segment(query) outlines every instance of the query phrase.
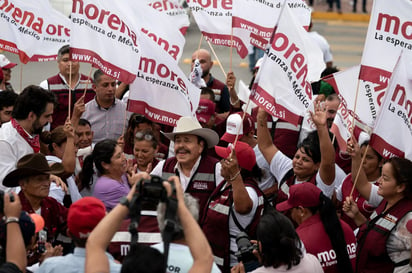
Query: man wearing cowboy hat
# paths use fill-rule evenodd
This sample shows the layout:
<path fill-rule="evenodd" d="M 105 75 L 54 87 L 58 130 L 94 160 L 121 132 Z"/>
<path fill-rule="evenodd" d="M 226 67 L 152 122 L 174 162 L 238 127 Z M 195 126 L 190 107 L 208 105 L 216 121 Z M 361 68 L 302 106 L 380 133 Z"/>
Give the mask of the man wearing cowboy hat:
<path fill-rule="evenodd" d="M 163 133 L 169 139 L 174 142 L 174 150 L 175 156 L 159 162 L 153 170 L 151 174 L 161 176 L 165 181 L 171 176 L 177 174 L 180 178 L 181 183 L 184 191 L 190 194 L 199 200 L 200 209 L 198 210 L 202 213 L 204 208 L 210 195 L 219 183 L 224 180 L 220 173 L 221 167 L 219 160 L 207 155 L 207 149 L 216 146 L 219 140 L 218 134 L 214 131 L 207 128 L 203 128 L 197 120 L 191 117 L 181 117 L 178 121 L 174 132 L 170 133 Z M 203 216 L 199 215 L 199 220 Z"/>
<path fill-rule="evenodd" d="M 45 229 L 47 232 L 47 241 L 52 243 L 54 240 L 59 241 L 70 242 L 67 237 L 60 236 L 66 234 L 67 224 L 67 216 L 68 210 L 53 198 L 49 197 L 50 179 L 50 174 L 63 174 L 63 169 L 62 165 L 56 163 L 50 168 L 45 157 L 45 156 L 39 153 L 32 153 L 22 157 L 17 163 L 16 169 L 8 174 L 3 180 L 3 184 L 8 187 L 16 187 L 20 186 L 22 190 L 18 193 L 22 206 L 22 210 L 27 212 L 40 214 L 43 218 L 45 223 Z"/>

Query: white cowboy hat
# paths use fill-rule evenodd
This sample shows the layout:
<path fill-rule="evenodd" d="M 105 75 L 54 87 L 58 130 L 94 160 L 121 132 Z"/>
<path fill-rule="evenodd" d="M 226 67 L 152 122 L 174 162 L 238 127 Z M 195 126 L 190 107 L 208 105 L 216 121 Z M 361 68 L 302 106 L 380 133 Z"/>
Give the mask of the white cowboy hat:
<path fill-rule="evenodd" d="M 201 137 L 206 140 L 207 144 L 208 144 L 208 148 L 211 148 L 218 144 L 219 140 L 218 134 L 213 130 L 207 128 L 203 128 L 197 120 L 189 116 L 185 117 L 181 117 L 177 122 L 177 126 L 175 127 L 174 132 L 168 133 L 162 132 L 162 134 L 166 136 L 169 140 L 174 141 L 175 136 L 181 134 L 188 134 L 195 135 Z"/>

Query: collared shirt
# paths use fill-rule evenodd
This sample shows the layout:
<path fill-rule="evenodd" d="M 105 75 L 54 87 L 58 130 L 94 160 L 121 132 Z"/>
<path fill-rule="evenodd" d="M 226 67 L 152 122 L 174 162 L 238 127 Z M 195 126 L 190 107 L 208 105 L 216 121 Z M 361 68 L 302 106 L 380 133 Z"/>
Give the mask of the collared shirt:
<path fill-rule="evenodd" d="M 184 191 L 186 191 L 187 187 L 188 186 L 190 181 L 198 167 L 199 166 L 201 157 L 200 156 L 192 168 L 191 172 L 189 177 L 185 176 L 183 172 L 179 163 L 177 163 L 174 169 L 179 171 L 179 177 Z M 216 186 L 220 184 L 224 179 L 221 174 L 221 164 L 219 161 L 216 165 L 215 172 L 215 180 Z M 164 162 L 165 164 L 165 160 L 161 160 L 156 166 L 153 170 L 152 169 L 151 175 L 156 175 L 162 177 Z"/>
<path fill-rule="evenodd" d="M 10 172 L 14 170 L 17 162 L 23 156 L 34 152 L 33 149 L 22 136 L 20 136 L 16 129 L 12 126 L 11 121 L 3 124 L 0 130 L 0 190 L 7 191 L 13 190 L 2 185 L 3 180 L 6 175 Z"/>
<path fill-rule="evenodd" d="M 85 272 L 85 265 L 86 253 L 85 248 L 76 247 L 73 254 L 68 254 L 64 256 L 55 257 L 51 257 L 44 260 L 44 261 L 39 268 L 37 272 L 40 273 L 76 273 Z M 116 263 L 113 258 L 110 254 L 106 252 L 108 259 L 111 273 L 119 273 L 121 270 L 121 264 Z"/>
<path fill-rule="evenodd" d="M 99 106 L 95 97 L 92 101 L 88 102 L 85 106 L 85 111 L 81 118 L 88 120 L 91 124 L 92 131 L 94 132 L 93 141 L 94 144 L 105 139 L 112 139 L 116 140 L 122 135 L 125 124 L 127 127 L 129 116 L 130 118 L 129 112 L 126 116 L 126 105 L 121 101 L 116 98 L 114 102 L 111 107 L 107 108 L 107 109 Z"/>

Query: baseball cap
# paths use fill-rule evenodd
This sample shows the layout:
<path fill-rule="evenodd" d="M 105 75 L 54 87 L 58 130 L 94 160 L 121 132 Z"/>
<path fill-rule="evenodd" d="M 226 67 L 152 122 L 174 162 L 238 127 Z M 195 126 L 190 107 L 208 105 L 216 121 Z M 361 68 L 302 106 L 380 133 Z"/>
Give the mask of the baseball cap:
<path fill-rule="evenodd" d="M 226 131 L 222 137 L 221 140 L 223 140 L 227 142 L 232 143 L 235 141 L 237 133 L 239 132 L 239 138 L 253 130 L 254 130 L 254 124 L 255 124 L 254 120 L 250 114 L 246 113 L 245 112 L 245 117 L 242 124 L 242 119 L 244 112 L 239 112 L 232 114 L 227 118 L 226 125 Z"/>
<path fill-rule="evenodd" d="M 252 147 L 250 147 L 247 143 L 240 141 L 239 140 L 236 144 L 235 149 L 236 156 L 240 167 L 247 170 L 251 171 L 255 165 L 256 163 L 256 158 L 255 153 Z M 215 150 L 218 155 L 223 158 L 227 158 L 231 153 L 233 145 L 231 142 L 227 147 L 215 146 Z"/>
<path fill-rule="evenodd" d="M 94 197 L 83 197 L 83 198 L 73 203 L 72 204 L 69 209 L 67 220 L 68 229 L 73 236 L 80 239 L 87 238 L 95 227 L 106 214 L 106 210 L 103 202 L 98 199 Z"/>
<path fill-rule="evenodd" d="M 289 196 L 288 200 L 282 202 L 276 205 L 276 209 L 279 211 L 286 211 L 292 208 L 300 206 L 307 208 L 320 206 L 320 201 L 319 199 L 321 191 L 317 186 L 309 182 L 305 182 L 293 185 L 289 189 Z"/>
<path fill-rule="evenodd" d="M 3 69 L 10 69 L 16 66 L 18 64 L 10 62 L 7 57 L 3 54 L 0 54 L 0 67 Z"/>
<path fill-rule="evenodd" d="M 214 116 L 215 110 L 215 103 L 208 99 L 200 99 L 198 109 L 197 107 L 196 114 L 197 118 L 199 122 L 205 123 L 209 122 L 210 119 L 213 114 Z"/>

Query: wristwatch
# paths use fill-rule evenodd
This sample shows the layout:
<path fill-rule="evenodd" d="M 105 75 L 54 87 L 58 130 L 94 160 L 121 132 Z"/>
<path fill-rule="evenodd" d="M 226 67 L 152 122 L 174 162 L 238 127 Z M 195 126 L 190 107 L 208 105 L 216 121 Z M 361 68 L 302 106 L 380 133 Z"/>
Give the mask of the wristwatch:
<path fill-rule="evenodd" d="M 130 202 L 127 198 L 128 197 L 124 196 L 120 199 L 119 203 L 124 206 L 128 208 L 129 208 Z"/>
<path fill-rule="evenodd" d="M 19 223 L 19 218 L 17 217 L 7 217 L 5 221 L 5 224 L 14 223 Z"/>

